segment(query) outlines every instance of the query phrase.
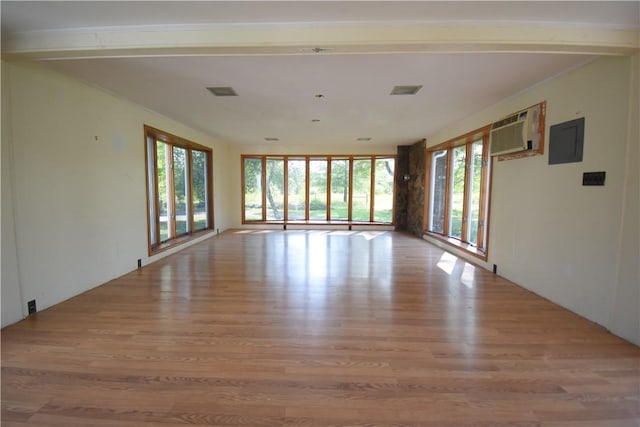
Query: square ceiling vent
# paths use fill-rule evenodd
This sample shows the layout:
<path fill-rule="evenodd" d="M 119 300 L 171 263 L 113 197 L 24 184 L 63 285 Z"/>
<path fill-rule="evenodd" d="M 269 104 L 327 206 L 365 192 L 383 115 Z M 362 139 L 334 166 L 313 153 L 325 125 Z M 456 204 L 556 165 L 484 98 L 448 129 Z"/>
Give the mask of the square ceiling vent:
<path fill-rule="evenodd" d="M 412 86 L 394 86 L 390 94 L 393 95 L 415 95 L 422 87 L 422 85 L 414 85 Z"/>
<path fill-rule="evenodd" d="M 235 90 L 231 87 L 208 87 L 207 89 L 216 96 L 238 96 L 238 95 Z"/>

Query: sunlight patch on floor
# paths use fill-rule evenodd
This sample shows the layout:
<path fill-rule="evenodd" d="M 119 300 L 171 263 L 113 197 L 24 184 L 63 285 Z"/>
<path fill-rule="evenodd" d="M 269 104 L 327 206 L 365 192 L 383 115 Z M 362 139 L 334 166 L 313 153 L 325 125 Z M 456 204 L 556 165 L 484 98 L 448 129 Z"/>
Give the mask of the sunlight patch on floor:
<path fill-rule="evenodd" d="M 235 234 L 270 234 L 279 232 L 290 233 L 303 233 L 311 235 L 321 235 L 344 236 L 360 236 L 369 241 L 388 233 L 388 231 L 366 231 L 344 230 L 328 230 L 314 229 L 306 230 L 302 229 L 282 230 L 247 229 L 245 230 L 237 230 L 232 232 Z"/>
<path fill-rule="evenodd" d="M 461 278 L 461 282 L 471 290 L 474 286 L 474 278 L 475 268 L 476 267 L 471 264 L 465 262 L 465 263 Z"/>
<path fill-rule="evenodd" d="M 462 269 L 458 268 L 456 272 L 456 265 L 458 262 L 462 263 L 463 261 L 459 258 L 445 251 L 441 257 L 436 266 L 452 277 L 457 277 L 460 273 L 460 282 L 471 290 L 474 286 L 474 275 L 476 267 L 470 263 L 464 262 Z"/>
<path fill-rule="evenodd" d="M 457 257 L 449 253 L 445 252 L 437 263 L 437 267 L 439 268 L 449 275 L 452 275 L 455 264 L 458 259 Z"/>

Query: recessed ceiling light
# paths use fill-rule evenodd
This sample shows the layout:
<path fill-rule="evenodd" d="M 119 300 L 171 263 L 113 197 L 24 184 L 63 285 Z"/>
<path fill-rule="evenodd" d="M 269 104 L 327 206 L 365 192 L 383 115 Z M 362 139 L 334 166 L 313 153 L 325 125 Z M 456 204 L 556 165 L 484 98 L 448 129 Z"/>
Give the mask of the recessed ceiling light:
<path fill-rule="evenodd" d="M 370 137 L 361 137 L 357 138 L 357 141 L 365 141 L 363 142 L 371 141 L 372 138 Z"/>
<path fill-rule="evenodd" d="M 207 89 L 216 96 L 238 96 L 238 95 L 232 87 L 208 87 Z"/>
<path fill-rule="evenodd" d="M 320 122 L 320 119 L 312 119 L 311 121 L 315 123 Z"/>
<path fill-rule="evenodd" d="M 390 94 L 393 95 L 415 95 L 422 87 L 422 85 L 415 85 L 413 86 L 394 86 Z"/>
<path fill-rule="evenodd" d="M 264 137 L 265 141 L 273 142 L 278 141 L 279 141 L 279 138 L 275 137 Z"/>

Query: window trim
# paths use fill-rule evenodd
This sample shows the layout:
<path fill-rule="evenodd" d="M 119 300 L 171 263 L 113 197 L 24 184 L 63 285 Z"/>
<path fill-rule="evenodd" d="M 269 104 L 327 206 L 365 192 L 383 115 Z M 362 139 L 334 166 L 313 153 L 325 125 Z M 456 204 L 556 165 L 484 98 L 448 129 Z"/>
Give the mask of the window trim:
<path fill-rule="evenodd" d="M 214 223 L 213 174 L 213 153 L 211 148 L 144 124 L 145 181 L 146 185 L 147 225 L 147 235 L 148 255 L 151 256 L 180 245 L 213 231 L 215 227 Z M 186 159 L 185 172 L 188 178 L 188 186 L 186 196 L 188 207 L 188 232 L 177 236 L 175 228 L 175 218 L 170 223 L 173 237 L 160 242 L 159 210 L 157 168 L 157 141 L 168 144 L 170 148 L 169 152 L 173 157 L 173 147 L 179 147 L 186 150 Z M 205 153 L 207 165 L 207 169 L 205 178 L 207 185 L 206 191 L 208 202 L 207 220 L 208 226 L 202 229 L 194 230 L 193 184 L 192 155 L 193 150 Z M 151 213 L 152 203 L 153 207 L 155 236 L 152 237 Z M 149 153 L 149 145 L 153 144 L 153 156 Z M 169 178 L 173 189 L 173 173 L 170 173 Z M 151 157 L 153 157 L 153 171 L 149 168 Z M 175 205 L 175 197 L 171 197 L 169 204 Z M 150 192 L 150 183 L 152 179 L 154 191 Z M 174 213 L 174 208 L 170 211 Z"/>
<path fill-rule="evenodd" d="M 489 246 L 489 234 L 491 189 L 493 172 L 492 161 L 489 149 L 489 138 L 491 125 L 487 125 L 441 143 L 427 148 L 425 163 L 425 217 L 423 235 L 431 237 L 484 261 L 488 260 Z M 453 149 L 461 146 L 466 146 L 464 195 L 463 204 L 463 217 L 461 233 L 462 239 L 458 239 L 450 236 L 449 224 L 450 214 L 450 198 L 452 181 L 450 177 L 453 158 Z M 470 155 L 474 141 L 483 140 L 482 161 L 484 165 L 481 176 L 480 191 L 480 204 L 478 216 L 478 230 L 477 245 L 464 241 L 467 237 L 467 221 L 470 192 L 470 184 L 471 177 L 468 171 L 468 162 L 472 159 Z M 432 220 L 431 197 L 432 163 L 433 153 L 443 150 L 447 151 L 446 187 L 445 192 L 443 232 L 439 233 L 428 230 Z M 481 227 L 485 230 L 480 232 Z"/>
<path fill-rule="evenodd" d="M 354 155 L 337 154 L 333 155 L 297 155 L 278 155 L 274 154 L 262 155 L 242 154 L 240 159 L 241 167 L 241 220 L 243 225 L 252 224 L 306 224 L 321 225 L 325 224 L 342 225 L 376 225 L 395 226 L 395 201 L 397 156 L 392 154 Z M 391 222 L 374 221 L 375 162 L 379 159 L 394 159 L 393 192 L 391 214 Z M 266 193 L 265 188 L 267 184 L 266 177 L 266 159 L 283 159 L 285 167 L 283 172 L 284 178 L 284 203 L 282 220 L 268 220 L 266 213 Z M 262 220 L 247 220 L 245 206 L 245 159 L 262 159 Z M 353 166 L 354 160 L 371 160 L 371 167 L 369 211 L 369 221 L 353 220 Z M 305 160 L 305 219 L 288 219 L 288 160 Z M 326 183 L 327 189 L 326 220 L 310 219 L 310 204 L 309 200 L 310 186 L 310 164 L 311 160 L 323 160 L 327 162 L 327 178 Z M 348 167 L 348 182 L 347 219 L 331 219 L 332 160 L 346 160 Z"/>

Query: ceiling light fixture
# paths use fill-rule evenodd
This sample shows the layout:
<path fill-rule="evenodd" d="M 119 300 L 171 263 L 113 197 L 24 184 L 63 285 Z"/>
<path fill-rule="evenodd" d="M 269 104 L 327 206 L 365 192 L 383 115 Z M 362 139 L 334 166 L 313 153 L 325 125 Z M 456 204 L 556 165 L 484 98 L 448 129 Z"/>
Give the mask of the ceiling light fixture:
<path fill-rule="evenodd" d="M 327 52 L 333 50 L 333 48 L 314 47 L 312 48 L 303 48 L 302 50 L 304 51 L 316 53 L 322 53 Z"/>
<path fill-rule="evenodd" d="M 274 142 L 279 141 L 279 138 L 275 137 L 265 137 L 264 139 L 265 141 Z"/>
<path fill-rule="evenodd" d="M 357 141 L 362 141 L 366 142 L 371 141 L 372 138 L 370 137 L 361 137 L 357 138 Z"/>
<path fill-rule="evenodd" d="M 393 95 L 415 95 L 422 87 L 422 85 L 414 85 L 410 86 L 408 85 L 406 86 L 394 86 L 390 94 Z"/>
<path fill-rule="evenodd" d="M 312 119 L 311 121 L 315 123 L 320 122 L 320 119 Z"/>
<path fill-rule="evenodd" d="M 231 87 L 208 87 L 207 90 L 208 90 L 216 96 L 238 96 L 238 95 L 235 90 Z"/>

